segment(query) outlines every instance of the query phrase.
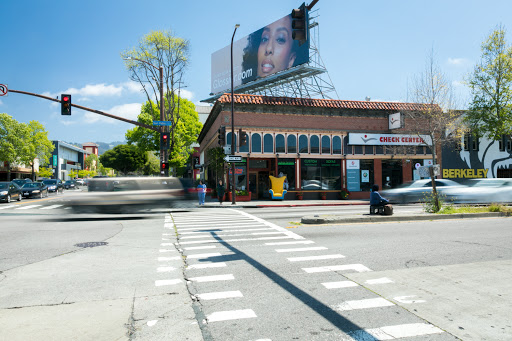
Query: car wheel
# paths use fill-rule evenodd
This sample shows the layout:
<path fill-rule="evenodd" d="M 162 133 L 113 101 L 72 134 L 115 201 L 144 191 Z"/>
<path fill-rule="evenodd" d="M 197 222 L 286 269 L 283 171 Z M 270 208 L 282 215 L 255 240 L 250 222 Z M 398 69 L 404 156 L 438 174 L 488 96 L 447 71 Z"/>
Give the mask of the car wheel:
<path fill-rule="evenodd" d="M 21 201 L 22 199 L 22 195 L 20 192 L 18 195 L 18 201 Z"/>
<path fill-rule="evenodd" d="M 7 200 L 6 198 L 7 203 L 10 203 L 11 201 L 11 196 L 9 195 L 7 195 Z"/>

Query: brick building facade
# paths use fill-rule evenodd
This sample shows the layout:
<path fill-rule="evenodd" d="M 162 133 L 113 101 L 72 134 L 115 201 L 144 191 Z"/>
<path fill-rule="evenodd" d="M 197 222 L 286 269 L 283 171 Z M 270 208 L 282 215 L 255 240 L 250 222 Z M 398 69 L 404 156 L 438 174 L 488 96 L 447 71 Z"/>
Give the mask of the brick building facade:
<path fill-rule="evenodd" d="M 432 154 L 418 136 L 407 131 L 407 121 L 404 114 L 408 111 L 418 112 L 426 109 L 423 104 L 407 103 L 306 99 L 240 94 L 235 94 L 234 107 L 235 142 L 240 128 L 248 134 L 247 145 L 239 147 L 229 154 L 242 156 L 244 161 L 236 164 L 236 189 L 249 189 L 253 199 L 268 199 L 269 176 L 286 175 L 288 181 L 286 199 L 295 199 L 297 193 L 302 193 L 305 199 L 313 199 L 325 195 L 329 199 L 338 198 L 342 189 L 349 189 L 351 198 L 368 198 L 371 185 L 375 183 L 382 187 L 395 186 L 418 177 L 414 168 L 431 163 Z M 226 126 L 226 146 L 231 146 L 231 94 L 223 94 L 213 106 L 199 136 L 201 163 L 206 166 L 204 176 L 212 185 L 211 173 L 205 151 L 218 146 L 218 129 Z M 390 130 L 390 114 L 398 114 L 402 121 L 402 128 Z"/>

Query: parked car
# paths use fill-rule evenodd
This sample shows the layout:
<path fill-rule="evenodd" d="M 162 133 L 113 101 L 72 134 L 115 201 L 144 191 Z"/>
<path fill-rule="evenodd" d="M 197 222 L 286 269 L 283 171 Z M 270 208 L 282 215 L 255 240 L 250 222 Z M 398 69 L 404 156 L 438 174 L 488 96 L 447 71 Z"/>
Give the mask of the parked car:
<path fill-rule="evenodd" d="M 63 193 L 64 189 L 64 187 L 62 181 L 59 179 L 48 179 L 41 181 L 48 186 L 48 191 L 51 192 L 58 192 Z"/>
<path fill-rule="evenodd" d="M 392 203 L 405 203 L 426 201 L 426 197 L 431 196 L 432 192 L 432 183 L 430 179 L 424 179 L 406 183 L 396 188 L 380 191 L 381 196 L 387 199 Z M 438 193 L 442 194 L 449 189 L 458 189 L 468 187 L 452 180 L 446 179 L 436 179 L 435 182 Z"/>
<path fill-rule="evenodd" d="M 24 184 L 32 182 L 32 180 L 28 178 L 24 178 L 26 179 L 15 179 L 10 182 L 16 183 L 20 188 L 24 185 Z"/>
<path fill-rule="evenodd" d="M 84 186 L 85 184 L 85 183 L 84 179 L 80 178 L 76 178 L 78 179 L 75 179 L 76 183 L 80 186 Z"/>
<path fill-rule="evenodd" d="M 186 180 L 173 177 L 139 177 L 127 178 L 94 178 L 89 180 L 89 192 L 79 196 L 71 197 L 67 204 L 72 207 L 76 213 L 88 212 L 111 213 L 135 213 L 140 210 L 156 208 L 193 208 L 197 196 L 192 191 L 191 185 Z"/>
<path fill-rule="evenodd" d="M 449 189 L 444 192 L 446 199 L 458 203 L 512 203 L 512 179 L 508 178 L 485 178 L 481 179 L 473 179 L 468 182 L 468 187 L 457 188 Z"/>
<path fill-rule="evenodd" d="M 74 180 L 66 180 L 63 185 L 64 189 L 74 189 L 78 188 L 77 182 Z"/>
<path fill-rule="evenodd" d="M 23 197 L 32 198 L 39 198 L 48 197 L 48 189 L 47 185 L 41 182 L 32 182 L 24 184 L 21 188 L 22 195 Z"/>
<path fill-rule="evenodd" d="M 22 199 L 21 189 L 16 183 L 10 182 L 0 182 L 0 201 L 4 201 L 8 203 L 10 203 L 12 199 L 16 199 L 19 201 L 23 200 Z"/>

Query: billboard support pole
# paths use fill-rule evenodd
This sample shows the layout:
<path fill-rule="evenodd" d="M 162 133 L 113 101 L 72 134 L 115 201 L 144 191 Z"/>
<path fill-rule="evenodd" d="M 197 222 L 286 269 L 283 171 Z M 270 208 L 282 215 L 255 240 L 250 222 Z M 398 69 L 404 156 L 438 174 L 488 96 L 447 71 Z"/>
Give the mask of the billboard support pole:
<path fill-rule="evenodd" d="M 232 128 L 231 143 L 231 155 L 234 155 L 235 151 L 235 141 L 234 118 L 234 91 L 233 68 L 233 42 L 235 34 L 237 29 L 240 25 L 236 23 L 231 42 L 231 124 Z M 232 175 L 230 183 L 231 187 L 232 206 L 236 204 L 235 189 L 235 164 L 236 163 L 232 162 Z"/>

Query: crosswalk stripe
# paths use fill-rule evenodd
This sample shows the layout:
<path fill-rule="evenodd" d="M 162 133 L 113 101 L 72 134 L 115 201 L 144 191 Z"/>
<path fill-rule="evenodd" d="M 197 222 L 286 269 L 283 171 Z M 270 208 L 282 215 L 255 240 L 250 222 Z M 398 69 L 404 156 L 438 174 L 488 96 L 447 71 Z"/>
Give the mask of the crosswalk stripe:
<path fill-rule="evenodd" d="M 198 282 L 208 282 L 219 281 L 234 280 L 234 276 L 231 274 L 225 274 L 227 275 L 222 275 L 204 276 L 198 277 L 188 278 L 189 281 Z"/>
<path fill-rule="evenodd" d="M 218 257 L 223 255 L 220 253 L 206 253 L 204 254 L 198 254 L 188 255 L 185 257 L 189 258 L 194 259 L 200 258 L 199 259 L 203 258 Z"/>
<path fill-rule="evenodd" d="M 158 261 L 162 261 L 160 262 L 167 261 L 177 260 L 181 259 L 181 256 L 176 256 L 174 257 L 158 257 Z"/>
<path fill-rule="evenodd" d="M 30 206 L 25 206 L 16 208 L 16 210 L 24 210 L 34 208 L 42 206 L 40 205 L 28 205 Z"/>
<path fill-rule="evenodd" d="M 321 283 L 325 288 L 330 289 L 346 288 L 351 287 L 355 287 L 359 286 L 358 284 L 352 281 L 338 281 L 336 282 L 329 282 Z"/>
<path fill-rule="evenodd" d="M 189 265 L 186 270 L 191 269 L 201 269 L 212 268 L 225 267 L 228 265 L 224 262 L 220 262 L 216 263 L 198 264 Z"/>
<path fill-rule="evenodd" d="M 158 267 L 157 270 L 157 272 L 170 272 L 176 270 L 176 268 L 172 267 Z"/>
<path fill-rule="evenodd" d="M 215 322 L 229 320 L 233 320 L 249 318 L 253 318 L 257 317 L 257 316 L 253 310 L 249 309 L 245 309 L 243 310 L 223 311 L 219 312 L 215 312 L 207 316 L 206 320 L 210 323 L 211 322 Z"/>
<path fill-rule="evenodd" d="M 305 268 L 301 269 L 308 273 L 328 272 L 333 271 L 340 271 L 353 270 L 357 272 L 365 272 L 372 271 L 372 270 L 361 264 L 349 264 L 347 265 L 339 265 L 329 266 L 317 267 Z"/>
<path fill-rule="evenodd" d="M 256 223 L 248 225 L 242 225 L 234 224 L 228 225 L 216 226 L 209 224 L 205 227 L 201 227 L 185 228 L 178 227 L 178 231 L 181 233 L 185 231 L 197 231 L 199 232 L 205 230 L 222 230 L 237 229 L 249 227 L 262 227 L 267 225 Z"/>
<path fill-rule="evenodd" d="M 201 246 L 189 247 L 183 248 L 188 251 L 191 250 L 209 249 L 217 248 L 217 246 L 213 245 L 209 245 L 205 246 Z"/>
<path fill-rule="evenodd" d="M 303 248 L 297 248 L 281 249 L 277 249 L 274 251 L 282 253 L 285 252 L 297 252 L 310 251 L 325 250 L 328 248 L 326 247 L 307 247 Z"/>
<path fill-rule="evenodd" d="M 339 304 L 334 307 L 335 310 L 340 311 L 344 311 L 364 309 L 383 307 L 390 306 L 394 306 L 395 304 L 383 298 L 379 297 L 377 298 L 358 300 L 346 301 Z"/>
<path fill-rule="evenodd" d="M 195 296 L 201 300 L 213 300 L 217 299 L 234 298 L 243 297 L 242 293 L 239 291 L 226 291 L 222 292 L 216 292 L 208 293 L 198 294 Z"/>
<path fill-rule="evenodd" d="M 325 255 L 315 256 L 295 257 L 287 258 L 290 262 L 303 261 L 319 260 L 334 259 L 345 258 L 345 256 L 340 254 L 336 254 L 332 255 Z"/>
<path fill-rule="evenodd" d="M 4 206 L 0 207 L 0 211 L 1 210 L 9 208 L 16 207 L 16 205 L 6 205 L 8 206 Z"/>
<path fill-rule="evenodd" d="M 280 236 L 278 237 L 271 237 L 249 238 L 227 239 L 222 240 L 214 239 L 210 239 L 195 241 L 188 241 L 180 242 L 181 245 L 199 244 L 208 243 L 227 243 L 231 242 L 250 241 L 264 240 L 283 239 L 289 239 L 294 237 L 284 236 Z"/>
<path fill-rule="evenodd" d="M 169 280 L 156 280 L 155 282 L 155 286 L 164 286 L 177 284 L 182 282 L 182 280 L 180 279 L 171 279 Z"/>
<path fill-rule="evenodd" d="M 378 328 L 367 329 L 350 332 L 348 335 L 356 341 L 361 341 L 368 340 L 370 334 L 376 340 L 392 340 L 410 337 L 444 333 L 444 331 L 430 324 L 424 323 L 413 323 L 411 324 L 406 324 L 390 326 L 386 326 Z"/>
<path fill-rule="evenodd" d="M 275 242 L 265 243 L 265 245 L 285 245 L 302 244 L 312 244 L 316 242 L 308 240 L 307 240 L 303 240 L 301 241 L 297 241 L 279 242 Z"/>
<path fill-rule="evenodd" d="M 270 228 L 267 227 L 263 228 L 246 229 L 232 230 L 228 230 L 211 228 L 200 231 L 181 232 L 179 229 L 179 234 L 182 235 L 208 235 L 212 233 L 210 232 L 218 232 L 222 231 L 227 232 L 236 232 L 257 231 L 264 231 L 273 230 Z"/>
<path fill-rule="evenodd" d="M 385 277 L 382 278 L 366 280 L 365 283 L 368 284 L 383 284 L 392 283 L 394 282 L 390 279 Z"/>
<path fill-rule="evenodd" d="M 46 210 L 53 209 L 63 206 L 64 205 L 60 205 L 60 204 L 58 205 L 53 205 L 41 208 L 42 210 Z"/>

